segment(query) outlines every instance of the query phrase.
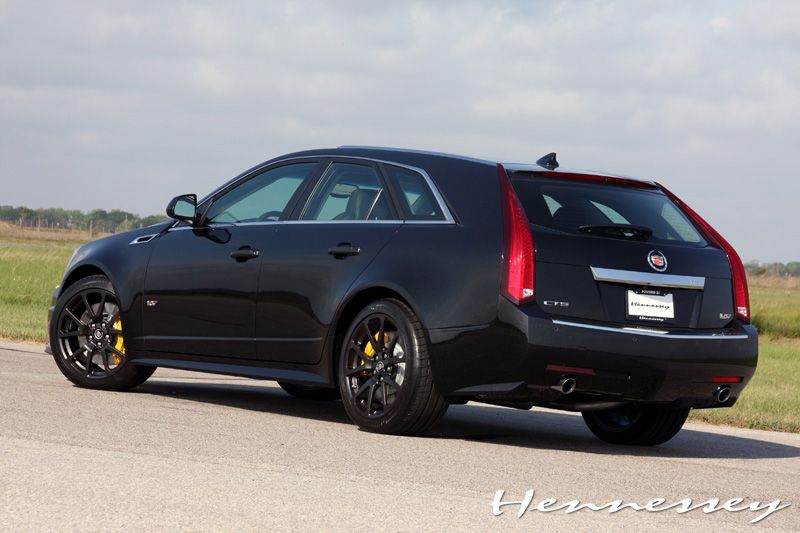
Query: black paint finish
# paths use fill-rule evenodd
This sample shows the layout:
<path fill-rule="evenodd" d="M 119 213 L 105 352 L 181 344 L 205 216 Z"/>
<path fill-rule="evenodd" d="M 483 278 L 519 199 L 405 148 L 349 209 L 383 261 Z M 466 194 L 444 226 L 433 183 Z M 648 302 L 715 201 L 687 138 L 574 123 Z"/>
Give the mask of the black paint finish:
<path fill-rule="evenodd" d="M 89 274 L 105 273 L 114 285 L 121 306 L 127 353 L 135 363 L 320 385 L 333 385 L 338 338 L 358 309 L 374 298 L 392 297 L 404 300 L 419 317 L 429 336 L 435 384 L 445 396 L 501 401 L 524 399 L 562 409 L 563 402 L 640 401 L 672 402 L 699 407 L 712 406 L 713 376 L 741 376 L 744 382 L 732 385 L 733 402 L 754 372 L 757 359 L 756 329 L 724 316 L 732 311 L 731 274 L 725 253 L 715 247 L 658 246 L 669 259 L 669 274 L 706 277 L 705 290 L 674 289 L 678 316 L 667 328 L 681 336 L 644 335 L 618 328 L 648 326 L 625 318 L 625 292 L 630 286 L 594 281 L 589 266 L 648 272 L 645 260 L 650 244 L 595 236 L 568 235 L 532 224 L 536 253 L 536 300 L 520 307 L 500 296 L 503 243 L 503 220 L 496 162 L 393 149 L 341 148 L 287 154 L 246 171 L 197 204 L 200 214 L 217 195 L 256 173 L 291 160 L 309 160 L 320 164 L 292 198 L 289 208 L 279 221 L 198 228 L 168 222 L 95 241 L 81 248 L 68 267 L 62 288 Z M 309 222 L 298 220 L 301 209 L 327 164 L 332 160 L 374 164 L 388 181 L 384 162 L 422 168 L 431 178 L 453 216 L 454 223 L 409 221 Z M 547 364 L 593 369 L 595 376 L 577 376 L 577 393 L 563 398 L 549 388 L 563 373 L 546 371 Z M 394 210 L 401 213 L 397 187 L 390 182 Z M 569 307 L 545 307 L 542 301 L 569 301 Z M 352 255 L 332 254 L 330 249 L 357 249 Z M 155 234 L 147 243 L 131 244 L 136 238 Z"/>

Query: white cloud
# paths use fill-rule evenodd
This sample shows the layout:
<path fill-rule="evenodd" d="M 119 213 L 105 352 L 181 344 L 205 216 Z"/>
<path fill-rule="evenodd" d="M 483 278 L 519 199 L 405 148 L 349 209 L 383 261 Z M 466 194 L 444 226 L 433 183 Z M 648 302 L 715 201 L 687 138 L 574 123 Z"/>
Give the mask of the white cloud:
<path fill-rule="evenodd" d="M 224 92 L 229 89 L 230 81 L 228 77 L 217 63 L 207 60 L 197 60 L 195 66 L 195 77 L 200 85 L 215 92 Z"/>
<path fill-rule="evenodd" d="M 475 105 L 475 110 L 478 115 L 496 118 L 548 117 L 556 119 L 560 117 L 589 113 L 591 112 L 590 102 L 586 96 L 578 92 L 563 92 L 552 90 L 517 90 L 498 95 L 494 97 L 478 100 Z"/>
<path fill-rule="evenodd" d="M 159 212 L 169 195 L 192 189 L 201 194 L 249 165 L 290 150 L 352 143 L 408 146 L 525 161 L 556 149 L 564 165 L 659 177 L 714 222 L 751 259 L 794 259 L 799 254 L 768 238 L 776 227 L 800 243 L 789 198 L 800 194 L 793 157 L 800 140 L 800 8 L 797 2 L 509 2 L 376 3 L 358 1 L 269 3 L 254 1 L 238 3 L 91 2 L 52 4 L 45 11 L 26 1 L 0 5 L 0 175 L 4 188 L 0 203 L 86 207 L 82 189 L 106 190 L 107 207 L 123 207 L 143 213 Z M 104 189 L 112 168 L 114 189 Z M 742 217 L 749 207 L 759 216 Z"/>

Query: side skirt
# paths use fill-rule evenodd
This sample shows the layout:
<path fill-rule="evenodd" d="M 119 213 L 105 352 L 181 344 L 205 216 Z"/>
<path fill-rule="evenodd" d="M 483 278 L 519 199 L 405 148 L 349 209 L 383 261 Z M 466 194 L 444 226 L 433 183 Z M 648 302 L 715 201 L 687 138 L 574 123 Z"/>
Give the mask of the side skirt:
<path fill-rule="evenodd" d="M 312 370 L 320 370 L 319 367 L 308 365 L 310 370 L 301 370 L 286 368 L 280 368 L 232 363 L 226 363 L 144 356 L 131 359 L 132 364 L 144 366 L 153 366 L 183 370 L 267 380 L 282 381 L 300 384 L 330 386 L 330 381 Z"/>

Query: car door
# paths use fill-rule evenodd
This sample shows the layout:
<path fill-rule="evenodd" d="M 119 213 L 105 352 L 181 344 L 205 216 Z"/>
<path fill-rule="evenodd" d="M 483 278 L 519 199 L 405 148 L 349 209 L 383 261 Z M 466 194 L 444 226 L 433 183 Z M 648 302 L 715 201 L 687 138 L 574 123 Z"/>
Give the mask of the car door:
<path fill-rule="evenodd" d="M 312 177 L 319 161 L 302 161 L 268 168 L 239 180 L 200 206 L 199 212 L 206 212 L 198 227 L 177 226 L 152 241 L 153 248 L 145 279 L 143 318 L 146 347 L 149 351 L 223 357 L 256 358 L 255 327 L 257 293 L 263 253 L 275 246 L 274 226 L 289 213 L 303 190 L 303 184 Z"/>
<path fill-rule="evenodd" d="M 261 267 L 256 328 L 259 359 L 291 363 L 310 364 L 319 361 L 336 310 L 352 285 L 380 251 L 396 234 L 402 223 L 378 166 L 366 160 L 345 159 L 330 160 L 303 205 L 298 205 L 295 220 L 288 221 L 275 228 L 279 246 L 265 254 Z"/>

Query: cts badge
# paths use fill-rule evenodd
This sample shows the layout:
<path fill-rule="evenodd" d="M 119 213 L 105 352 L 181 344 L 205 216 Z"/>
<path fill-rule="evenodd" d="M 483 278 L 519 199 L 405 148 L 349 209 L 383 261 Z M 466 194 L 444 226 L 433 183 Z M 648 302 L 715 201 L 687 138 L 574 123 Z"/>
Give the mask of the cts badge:
<path fill-rule="evenodd" d="M 653 250 L 648 253 L 647 257 L 647 261 L 650 266 L 655 270 L 659 272 L 664 272 L 667 268 L 667 260 L 663 253 Z"/>

